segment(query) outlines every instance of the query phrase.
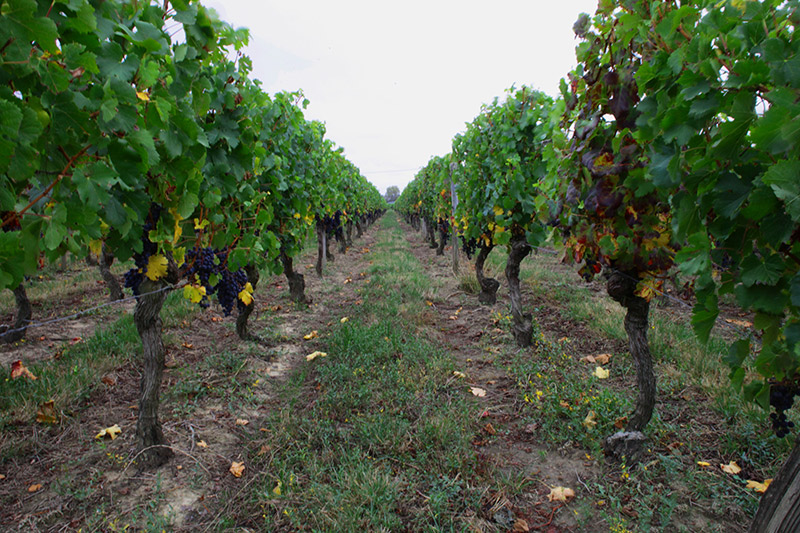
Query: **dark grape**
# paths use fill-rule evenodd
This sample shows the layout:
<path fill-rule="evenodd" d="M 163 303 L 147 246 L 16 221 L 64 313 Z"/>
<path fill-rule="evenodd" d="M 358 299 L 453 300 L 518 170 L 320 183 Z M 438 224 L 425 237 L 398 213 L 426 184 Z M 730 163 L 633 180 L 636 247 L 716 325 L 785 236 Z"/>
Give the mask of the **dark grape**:
<path fill-rule="evenodd" d="M 800 391 L 795 384 L 782 382 L 770 384 L 770 404 L 776 411 L 770 414 L 773 430 L 778 438 L 783 438 L 789 434 L 790 429 L 794 428 L 794 423 L 788 420 L 785 413 L 792 407 L 795 395 Z"/>

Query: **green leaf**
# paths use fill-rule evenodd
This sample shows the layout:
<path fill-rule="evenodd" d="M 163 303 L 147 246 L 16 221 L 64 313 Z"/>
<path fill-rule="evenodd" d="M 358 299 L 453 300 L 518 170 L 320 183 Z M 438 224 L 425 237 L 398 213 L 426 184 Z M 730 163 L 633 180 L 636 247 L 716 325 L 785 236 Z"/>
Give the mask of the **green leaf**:
<path fill-rule="evenodd" d="M 785 264 L 782 259 L 778 254 L 770 254 L 765 257 L 759 258 L 754 254 L 750 254 L 744 258 L 740 266 L 741 276 L 742 281 L 747 287 L 751 287 L 756 284 L 774 285 L 779 281 L 785 268 Z"/>
<path fill-rule="evenodd" d="M 64 240 L 67 234 L 67 228 L 63 225 L 55 221 L 51 221 L 46 230 L 44 236 L 44 240 L 45 248 L 52 251 L 58 248 Z"/>
<path fill-rule="evenodd" d="M 791 282 L 790 289 L 790 300 L 793 305 L 800 308 L 800 274 L 796 274 L 793 278 Z"/>
<path fill-rule="evenodd" d="M 783 313 L 788 302 L 787 297 L 783 292 L 785 285 L 779 284 L 774 286 L 760 285 L 756 285 L 749 287 L 743 284 L 737 286 L 734 291 L 736 295 L 738 304 L 745 308 L 751 308 L 763 312 L 778 315 Z"/>
<path fill-rule="evenodd" d="M 786 207 L 786 211 L 795 223 L 800 222 L 800 161 L 796 160 L 785 160 L 772 165 L 767 171 L 762 178 L 763 182 L 771 187 L 776 196 L 783 201 Z"/>

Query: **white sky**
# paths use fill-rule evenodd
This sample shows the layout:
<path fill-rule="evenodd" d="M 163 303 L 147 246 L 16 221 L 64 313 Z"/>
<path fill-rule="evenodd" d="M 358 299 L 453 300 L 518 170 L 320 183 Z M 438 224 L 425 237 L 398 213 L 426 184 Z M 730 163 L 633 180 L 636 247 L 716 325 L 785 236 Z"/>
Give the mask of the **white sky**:
<path fill-rule="evenodd" d="M 305 117 L 326 122 L 328 137 L 345 149 L 345 154 L 383 194 L 388 186 L 397 185 L 402 189 L 431 156 L 449 153 L 453 136 L 478 114 L 483 103 L 489 103 L 511 86 L 529 85 L 556 97 L 559 81 L 575 65 L 573 24 L 581 12 L 594 13 L 598 0 L 456 0 L 405 0 L 397 3 L 378 0 L 205 0 L 202 4 L 214 8 L 222 19 L 237 27 L 249 27 L 251 38 L 247 53 L 253 61 L 253 77 L 261 80 L 267 93 L 301 89 L 310 101 Z"/>

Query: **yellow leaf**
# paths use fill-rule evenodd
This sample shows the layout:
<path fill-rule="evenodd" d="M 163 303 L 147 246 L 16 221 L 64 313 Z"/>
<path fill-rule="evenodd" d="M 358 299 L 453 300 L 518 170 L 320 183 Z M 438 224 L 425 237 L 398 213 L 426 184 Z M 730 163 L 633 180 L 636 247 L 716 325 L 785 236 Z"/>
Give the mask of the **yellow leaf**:
<path fill-rule="evenodd" d="M 247 282 L 244 288 L 239 292 L 238 296 L 241 301 L 247 306 L 251 305 L 253 301 L 252 292 L 253 288 L 250 282 Z"/>
<path fill-rule="evenodd" d="M 238 425 L 245 426 L 249 424 L 249 422 L 248 420 L 239 418 L 239 419 L 236 420 L 236 425 Z"/>
<path fill-rule="evenodd" d="M 504 214 L 504 210 L 502 208 L 498 206 L 494 206 L 493 209 L 495 216 L 501 216 Z"/>
<path fill-rule="evenodd" d="M 704 461 L 697 461 L 697 465 L 698 465 L 702 467 L 708 467 L 712 465 L 708 462 Z"/>
<path fill-rule="evenodd" d="M 194 229 L 197 230 L 204 230 L 206 226 L 210 225 L 210 221 L 206 220 L 202 220 L 198 218 L 194 218 Z"/>
<path fill-rule="evenodd" d="M 99 256 L 102 252 L 102 244 L 103 244 L 102 240 L 98 239 L 94 240 L 92 240 L 89 244 L 89 249 L 92 254 Z"/>
<path fill-rule="evenodd" d="M 313 330 L 312 332 L 302 337 L 306 340 L 310 340 L 319 336 L 317 330 Z"/>
<path fill-rule="evenodd" d="M 302 216 L 298 213 L 294 213 L 293 218 L 294 218 L 299 220 L 301 217 Z"/>
<path fill-rule="evenodd" d="M 16 379 L 21 377 L 25 377 L 32 380 L 36 380 L 37 378 L 34 374 L 30 372 L 28 368 L 24 366 L 20 359 L 12 363 L 11 368 L 11 378 Z"/>
<path fill-rule="evenodd" d="M 58 416 L 56 410 L 54 406 L 54 400 L 50 400 L 41 404 L 40 405 L 36 415 L 36 421 L 43 424 L 56 424 L 58 420 Z"/>
<path fill-rule="evenodd" d="M 772 481 L 772 479 L 767 479 L 762 483 L 752 480 L 747 480 L 746 488 L 754 490 L 759 493 L 765 493 Z"/>
<path fill-rule="evenodd" d="M 327 353 L 319 351 L 316 351 L 306 356 L 307 361 L 312 361 L 318 357 L 326 357 Z"/>
<path fill-rule="evenodd" d="M 168 262 L 165 256 L 157 253 L 149 258 L 145 274 L 150 281 L 154 281 L 165 276 L 167 272 L 167 268 Z"/>
<path fill-rule="evenodd" d="M 349 321 L 349 319 L 348 317 L 344 317 L 340 319 L 340 323 L 345 323 Z"/>
<path fill-rule="evenodd" d="M 150 101 L 149 96 L 146 92 L 138 91 L 137 90 L 136 94 L 139 99 L 143 101 L 148 102 Z"/>
<path fill-rule="evenodd" d="M 427 301 L 425 302 L 428 307 L 433 306 L 433 302 L 429 300 L 425 300 Z"/>
<path fill-rule="evenodd" d="M 43 488 L 42 484 L 36 484 L 29 486 L 27 490 L 28 490 L 29 493 L 37 492 Z"/>
<path fill-rule="evenodd" d="M 466 376 L 465 373 L 458 371 L 454 371 L 453 374 L 455 377 L 462 378 L 462 379 L 467 377 Z"/>
<path fill-rule="evenodd" d="M 276 485 L 273 489 L 272 491 L 274 495 L 280 496 L 282 491 L 282 484 L 280 480 L 278 480 Z"/>
<path fill-rule="evenodd" d="M 720 464 L 720 468 L 725 472 L 732 475 L 738 474 L 743 469 L 737 465 L 735 461 L 731 461 L 730 463 L 726 465 Z"/>
<path fill-rule="evenodd" d="M 471 387 L 470 389 L 472 394 L 477 397 L 485 397 L 486 395 L 486 390 L 483 389 L 478 387 Z"/>
<path fill-rule="evenodd" d="M 197 446 L 203 448 L 208 448 L 208 444 L 203 440 L 201 440 L 197 442 Z"/>
<path fill-rule="evenodd" d="M 201 302 L 203 298 L 206 294 L 206 288 L 201 285 L 185 285 L 183 293 L 185 298 L 193 303 L 197 303 Z"/>
<path fill-rule="evenodd" d="M 185 263 L 185 259 L 186 247 L 178 247 L 173 249 L 173 258 L 176 263 L 178 267 L 182 267 Z"/>
<path fill-rule="evenodd" d="M 562 487 L 561 486 L 552 488 L 550 493 L 548 494 L 548 498 L 550 502 L 557 501 L 565 502 L 570 499 L 575 497 L 575 493 L 573 489 Z"/>
<path fill-rule="evenodd" d="M 605 379 L 609 377 L 610 373 L 609 371 L 600 366 L 597 366 L 593 374 L 593 375 L 599 379 Z"/>
<path fill-rule="evenodd" d="M 583 426 L 590 430 L 594 428 L 597 424 L 596 419 L 596 413 L 591 409 L 588 414 L 582 423 Z"/>
<path fill-rule="evenodd" d="M 108 436 L 112 441 L 117 437 L 120 432 L 121 434 L 121 429 L 116 423 L 114 425 L 101 430 L 95 437 L 95 439 L 99 439 Z"/>
<path fill-rule="evenodd" d="M 232 462 L 231 467 L 230 465 L 229 471 L 233 476 L 237 478 L 241 477 L 245 469 L 245 466 L 243 462 Z"/>

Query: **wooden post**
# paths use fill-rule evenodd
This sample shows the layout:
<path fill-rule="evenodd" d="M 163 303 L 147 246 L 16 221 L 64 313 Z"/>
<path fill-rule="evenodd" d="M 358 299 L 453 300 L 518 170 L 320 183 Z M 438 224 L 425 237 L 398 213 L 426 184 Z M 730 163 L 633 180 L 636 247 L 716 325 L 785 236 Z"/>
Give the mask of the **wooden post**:
<path fill-rule="evenodd" d="M 452 162 L 449 167 L 452 210 L 452 222 L 451 226 L 452 236 L 452 249 L 453 271 L 455 275 L 459 275 L 459 248 L 457 227 L 455 218 L 456 214 L 456 209 L 458 204 L 458 200 L 455 183 L 453 179 L 453 173 L 458 163 Z"/>

